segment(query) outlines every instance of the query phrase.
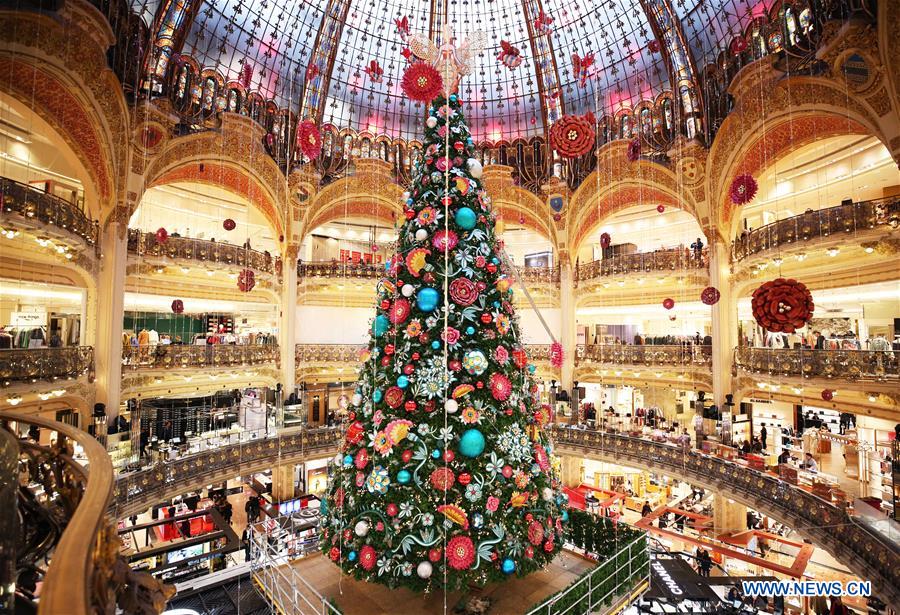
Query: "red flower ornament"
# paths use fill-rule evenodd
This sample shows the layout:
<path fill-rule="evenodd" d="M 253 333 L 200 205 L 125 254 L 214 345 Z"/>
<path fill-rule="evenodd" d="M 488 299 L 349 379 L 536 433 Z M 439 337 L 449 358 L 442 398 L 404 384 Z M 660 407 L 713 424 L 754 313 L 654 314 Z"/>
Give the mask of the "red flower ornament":
<path fill-rule="evenodd" d="M 439 491 L 447 491 L 452 488 L 455 482 L 455 475 L 451 469 L 444 467 L 439 467 L 430 474 L 429 481 L 434 488 Z"/>
<path fill-rule="evenodd" d="M 449 288 L 450 298 L 457 304 L 461 306 L 467 306 L 471 305 L 477 300 L 478 294 L 477 288 L 473 282 L 467 278 L 456 278 L 450 283 Z"/>
<path fill-rule="evenodd" d="M 389 311 L 389 319 L 392 324 L 402 324 L 409 318 L 411 311 L 411 306 L 408 300 L 399 297 L 392 305 Z"/>
<path fill-rule="evenodd" d="M 508 399 L 512 391 L 512 386 L 510 381 L 503 373 L 493 373 L 490 378 L 490 387 L 492 396 L 498 401 L 504 401 Z"/>
<path fill-rule="evenodd" d="M 805 285 L 793 279 L 778 278 L 762 285 L 753 292 L 751 304 L 753 315 L 759 325 L 768 331 L 791 333 L 807 324 L 812 317 L 815 308 L 812 295 Z"/>
<path fill-rule="evenodd" d="M 474 562 L 475 554 L 475 549 L 472 540 L 467 536 L 455 536 L 447 543 L 446 554 L 448 565 L 455 570 L 464 570 L 470 568 Z"/>
<path fill-rule="evenodd" d="M 749 174 L 739 174 L 732 182 L 730 189 L 730 198 L 732 202 L 737 205 L 743 205 L 752 201 L 756 194 L 758 189 L 757 181 Z"/>
<path fill-rule="evenodd" d="M 713 305 L 717 303 L 720 299 L 720 291 L 714 287 L 710 286 L 703 289 L 701 293 L 701 301 L 706 305 Z"/>
<path fill-rule="evenodd" d="M 639 138 L 635 138 L 630 141 L 628 146 L 627 157 L 630 162 L 635 162 L 639 160 L 642 151 L 641 142 Z"/>
<path fill-rule="evenodd" d="M 172 301 L 171 308 L 172 312 L 176 314 L 180 314 L 184 312 L 184 305 L 182 300 L 178 299 Z"/>
<path fill-rule="evenodd" d="M 600 237 L 600 244 L 602 248 L 608 248 L 611 244 L 611 237 L 609 233 L 603 232 Z"/>
<path fill-rule="evenodd" d="M 737 37 L 732 41 L 730 45 L 730 49 L 733 55 L 737 56 L 744 52 L 748 46 L 747 40 L 742 37 Z"/>
<path fill-rule="evenodd" d="M 249 269 L 242 269 L 238 276 L 237 285 L 241 292 L 250 292 L 255 286 L 255 275 L 253 271 Z"/>
<path fill-rule="evenodd" d="M 235 229 L 236 227 L 236 222 L 232 219 L 228 218 L 223 221 L 223 228 L 227 231 L 231 231 Z"/>
<path fill-rule="evenodd" d="M 590 122 L 582 116 L 567 115 L 562 117 L 552 125 L 550 133 L 552 147 L 563 157 L 568 158 L 576 158 L 586 154 L 594 147 L 595 139 L 594 129 Z"/>
<path fill-rule="evenodd" d="M 561 368 L 563 364 L 564 360 L 564 350 L 562 345 L 558 342 L 554 341 L 551 345 L 550 352 L 550 359 L 551 365 L 555 368 Z"/>
<path fill-rule="evenodd" d="M 658 40 L 652 39 L 648 44 L 648 48 L 651 53 L 659 53 L 661 49 L 661 46 Z"/>
<path fill-rule="evenodd" d="M 297 142 L 302 154 L 311 161 L 317 159 L 321 151 L 322 145 L 322 138 L 319 130 L 313 121 L 309 120 L 305 120 L 298 125 Z"/>
<path fill-rule="evenodd" d="M 821 395 L 822 399 L 826 401 L 830 401 L 833 399 L 834 393 L 832 390 L 828 389 L 824 389 L 821 393 Z"/>
<path fill-rule="evenodd" d="M 402 90 L 412 100 L 425 103 L 429 103 L 440 94 L 443 88 L 443 80 L 440 74 L 432 65 L 425 62 L 418 61 L 410 65 L 404 72 L 401 83 Z"/>
<path fill-rule="evenodd" d="M 370 545 L 364 545 L 359 553 L 359 563 L 362 568 L 367 571 L 371 570 L 376 566 L 377 554 L 374 548 Z"/>

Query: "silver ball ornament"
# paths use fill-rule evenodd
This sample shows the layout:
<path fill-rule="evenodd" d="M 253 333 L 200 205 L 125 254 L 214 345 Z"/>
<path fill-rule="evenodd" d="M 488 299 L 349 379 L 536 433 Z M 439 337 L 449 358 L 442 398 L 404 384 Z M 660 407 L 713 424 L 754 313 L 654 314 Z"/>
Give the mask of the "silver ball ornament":
<path fill-rule="evenodd" d="M 434 128 L 437 124 L 437 118 L 433 116 L 431 116 L 426 119 L 426 126 L 430 128 Z"/>
<path fill-rule="evenodd" d="M 415 239 L 420 242 L 426 240 L 428 237 L 428 231 L 425 229 L 418 229 L 415 233 Z"/>
<path fill-rule="evenodd" d="M 423 579 L 429 579 L 433 572 L 433 568 L 432 564 L 428 561 L 423 561 L 418 564 L 417 569 L 417 573 L 419 577 Z"/>
<path fill-rule="evenodd" d="M 470 158 L 467 162 L 467 168 L 472 177 L 478 179 L 482 177 L 483 171 L 483 167 L 480 161 L 474 158 Z"/>
<path fill-rule="evenodd" d="M 405 297 L 410 297 L 414 293 L 415 289 L 413 285 L 409 284 L 404 284 L 401 289 L 401 294 Z"/>
<path fill-rule="evenodd" d="M 362 520 L 357 522 L 354 528 L 354 532 L 358 537 L 362 537 L 366 536 L 369 531 L 370 527 L 368 522 Z"/>

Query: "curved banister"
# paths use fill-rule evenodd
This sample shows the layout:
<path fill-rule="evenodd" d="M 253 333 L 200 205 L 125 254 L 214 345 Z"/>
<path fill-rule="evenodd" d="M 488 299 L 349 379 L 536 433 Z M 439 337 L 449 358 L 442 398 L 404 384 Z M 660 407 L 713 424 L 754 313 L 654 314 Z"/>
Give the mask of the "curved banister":
<path fill-rule="evenodd" d="M 900 375 L 900 354 L 891 350 L 880 351 L 870 350 L 832 350 L 801 348 L 790 349 L 784 348 L 768 348 L 740 347 L 735 349 L 734 362 L 735 367 L 748 372 L 773 376 L 795 376 L 807 378 L 818 377 L 856 381 L 860 380 L 882 382 L 892 380 L 896 381 Z"/>
<path fill-rule="evenodd" d="M 550 430 L 558 454 L 595 455 L 603 460 L 665 473 L 723 493 L 780 521 L 828 551 L 862 578 L 872 581 L 874 591 L 890 604 L 900 604 L 900 550 L 882 537 L 854 520 L 846 511 L 798 487 L 765 473 L 754 470 L 730 461 L 673 445 L 640 438 L 595 431 L 557 427 Z"/>
<path fill-rule="evenodd" d="M 8 349 L 0 350 L 0 383 L 28 381 L 54 381 L 64 379 L 75 379 L 86 374 L 90 382 L 94 379 L 94 357 L 93 348 L 89 346 L 70 346 L 66 347 L 24 349 Z"/>
<path fill-rule="evenodd" d="M 575 365 L 581 365 L 592 362 L 616 365 L 632 365 L 656 367 L 683 366 L 707 366 L 711 364 L 711 345 L 685 344 L 678 345 L 672 344 L 661 345 L 645 344 L 641 345 L 623 344 L 578 344 L 576 348 Z"/>
<path fill-rule="evenodd" d="M 191 238 L 170 236 L 162 244 L 158 241 L 155 233 L 145 232 L 138 229 L 129 229 L 127 245 L 129 253 L 144 257 L 158 257 L 172 259 L 183 259 L 252 269 L 257 272 L 276 274 L 279 259 L 266 252 L 262 252 L 249 248 L 224 242 Z"/>
<path fill-rule="evenodd" d="M 7 178 L 0 177 L 0 213 L 14 213 L 25 218 L 34 219 L 44 224 L 53 225 L 81 238 L 90 246 L 99 249 L 99 223 L 89 218 L 80 208 L 60 197 L 40 190 L 32 186 Z"/>
<path fill-rule="evenodd" d="M 123 365 L 133 370 L 144 369 L 181 369 L 189 367 L 218 367 L 242 365 L 258 365 L 278 362 L 280 357 L 279 345 L 275 344 L 250 344 L 242 345 L 220 344 L 208 345 L 174 344 L 157 344 L 153 345 L 123 347 Z"/>
<path fill-rule="evenodd" d="M 685 248 L 663 249 L 650 252 L 641 252 L 617 255 L 602 259 L 578 265 L 576 269 L 575 278 L 576 282 L 582 282 L 604 277 L 637 273 L 665 272 L 687 270 L 706 272 L 708 265 L 708 248 L 703 248 L 699 256 L 691 249 Z"/>

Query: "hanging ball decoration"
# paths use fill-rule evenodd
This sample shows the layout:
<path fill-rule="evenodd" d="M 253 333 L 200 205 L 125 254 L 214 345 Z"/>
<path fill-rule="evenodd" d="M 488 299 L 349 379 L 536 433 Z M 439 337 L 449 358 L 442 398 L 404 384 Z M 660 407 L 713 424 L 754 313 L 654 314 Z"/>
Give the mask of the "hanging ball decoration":
<path fill-rule="evenodd" d="M 397 482 L 400 484 L 408 484 L 411 479 L 411 473 L 407 470 L 400 470 L 397 474 Z"/>
<path fill-rule="evenodd" d="M 659 205 L 658 205 L 656 209 L 657 209 L 658 213 L 664 213 L 665 209 L 665 206 L 661 204 Z"/>
<path fill-rule="evenodd" d="M 431 312 L 435 310 L 439 302 L 439 293 L 434 288 L 424 287 L 419 290 L 417 294 L 417 305 L 420 310 L 424 312 Z"/>
<path fill-rule="evenodd" d="M 415 233 L 415 239 L 420 242 L 425 241 L 428 237 L 428 231 L 425 229 L 418 229 Z"/>
<path fill-rule="evenodd" d="M 832 400 L 834 396 L 834 392 L 832 390 L 828 389 L 824 389 L 821 393 L 821 395 L 822 399 L 826 401 L 831 401 Z"/>
<path fill-rule="evenodd" d="M 753 292 L 751 303 L 753 315 L 758 324 L 768 331 L 777 332 L 793 333 L 797 329 L 804 327 L 812 317 L 815 308 L 812 295 L 805 285 L 793 279 L 778 278 L 772 281 L 767 282 Z"/>
<path fill-rule="evenodd" d="M 376 337 L 380 336 L 387 332 L 390 326 L 390 322 L 387 316 L 382 314 L 378 316 L 374 319 L 373 326 L 373 332 Z"/>
<path fill-rule="evenodd" d="M 236 227 L 236 223 L 233 219 L 229 218 L 228 218 L 223 221 L 223 228 L 227 231 L 231 231 L 235 229 Z"/>
<path fill-rule="evenodd" d="M 468 207 L 461 207 L 455 214 L 454 219 L 457 225 L 464 230 L 471 230 L 475 228 L 477 221 L 477 217 L 474 211 Z"/>
<path fill-rule="evenodd" d="M 407 388 L 409 384 L 409 380 L 408 379 L 405 375 L 401 375 L 396 379 L 397 386 L 403 389 Z"/>
<path fill-rule="evenodd" d="M 423 561 L 418 564 L 416 571 L 419 577 L 423 579 L 427 579 L 431 577 L 433 571 L 433 567 L 431 563 L 427 561 Z"/>
<path fill-rule="evenodd" d="M 354 393 L 351 399 L 351 404 L 354 406 L 359 406 L 362 404 L 363 398 L 361 394 L 359 393 Z"/>
<path fill-rule="evenodd" d="M 611 237 L 608 232 L 603 232 L 600 237 L 600 244 L 603 249 L 608 248 L 611 244 Z"/>
<path fill-rule="evenodd" d="M 742 53 L 748 48 L 748 44 L 745 38 L 741 37 L 737 37 L 731 42 L 730 47 L 731 52 L 734 56 L 738 56 Z"/>
<path fill-rule="evenodd" d="M 468 374 L 478 376 L 485 372 L 488 366 L 488 361 L 484 353 L 480 350 L 468 350 L 465 354 L 461 363 Z"/>
<path fill-rule="evenodd" d="M 432 128 L 436 127 L 437 123 L 437 118 L 433 116 L 431 116 L 426 119 L 426 125 L 428 128 Z"/>
<path fill-rule="evenodd" d="M 183 301 L 179 299 L 174 299 L 171 304 L 171 308 L 172 312 L 176 314 L 180 314 L 184 312 L 184 305 Z"/>
<path fill-rule="evenodd" d="M 166 243 L 169 237 L 167 230 L 163 226 L 157 230 L 155 234 L 155 238 L 157 243 L 162 244 Z"/>
<path fill-rule="evenodd" d="M 238 273 L 237 286 L 241 292 L 250 292 L 255 286 L 255 273 L 250 269 L 243 269 Z"/>
<path fill-rule="evenodd" d="M 404 284 L 401 289 L 401 294 L 405 297 L 410 297 L 414 293 L 415 289 L 414 285 L 408 284 Z"/>
<path fill-rule="evenodd" d="M 359 537 L 363 537 L 367 535 L 369 531 L 370 527 L 367 521 L 362 520 L 357 522 L 354 528 L 355 535 Z"/>
<path fill-rule="evenodd" d="M 671 298 L 665 298 L 662 303 L 663 307 L 667 310 L 672 310 L 675 305 L 675 301 Z"/>
<path fill-rule="evenodd" d="M 466 163 L 467 169 L 472 177 L 476 179 L 480 179 L 483 174 L 483 165 L 478 159 L 474 158 L 469 158 Z"/>
<path fill-rule="evenodd" d="M 758 189 L 758 184 L 751 174 L 740 174 L 734 178 L 730 187 L 730 200 L 736 205 L 743 205 L 748 203 L 754 199 Z"/>
<path fill-rule="evenodd" d="M 447 399 L 445 403 L 445 411 L 449 414 L 455 414 L 458 410 L 458 402 L 453 399 Z"/>
<path fill-rule="evenodd" d="M 502 561 L 502 571 L 508 575 L 514 573 L 516 568 L 515 562 L 511 559 L 507 558 Z"/>
<path fill-rule="evenodd" d="M 720 299 L 720 291 L 716 287 L 710 286 L 703 289 L 701 293 L 701 301 L 706 305 L 715 305 Z"/>
<path fill-rule="evenodd" d="M 462 435 L 459 444 L 459 452 L 466 457 L 473 458 L 477 457 L 485 450 L 485 438 L 481 431 L 475 428 L 466 430 Z"/>

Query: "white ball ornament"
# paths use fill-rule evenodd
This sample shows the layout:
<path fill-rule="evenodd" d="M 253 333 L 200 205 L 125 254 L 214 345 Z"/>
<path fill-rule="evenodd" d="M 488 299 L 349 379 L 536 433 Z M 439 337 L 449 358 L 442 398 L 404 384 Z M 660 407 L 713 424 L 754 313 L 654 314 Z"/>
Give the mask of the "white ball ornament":
<path fill-rule="evenodd" d="M 333 459 L 334 464 L 341 465 L 343 462 L 343 457 L 341 454 L 337 454 Z"/>
<path fill-rule="evenodd" d="M 420 578 L 424 579 L 428 579 L 432 575 L 433 569 L 432 564 L 428 561 L 421 561 L 417 567 L 417 573 Z"/>
<path fill-rule="evenodd" d="M 418 229 L 415 233 L 415 239 L 418 241 L 425 241 L 428 237 L 428 231 L 425 229 Z"/>
<path fill-rule="evenodd" d="M 362 537 L 366 536 L 370 528 L 368 522 L 362 520 L 355 524 L 354 531 L 358 537 Z"/>
<path fill-rule="evenodd" d="M 410 284 L 404 284 L 401 289 L 401 293 L 404 297 L 408 297 L 412 296 L 415 290 L 414 286 Z"/>
<path fill-rule="evenodd" d="M 445 411 L 449 414 L 455 414 L 458 410 L 458 402 L 453 399 L 448 399 L 445 403 Z"/>
<path fill-rule="evenodd" d="M 480 161 L 474 158 L 470 158 L 467 162 L 467 167 L 469 172 L 474 178 L 478 179 L 482 177 L 483 171 L 483 167 Z"/>
<path fill-rule="evenodd" d="M 362 404 L 363 399 L 361 394 L 357 393 L 356 393 L 351 397 L 351 402 L 353 406 L 358 406 Z"/>
<path fill-rule="evenodd" d="M 426 120 L 426 126 L 429 128 L 434 128 L 437 124 L 437 118 L 433 116 L 429 116 Z"/>
<path fill-rule="evenodd" d="M 548 487 L 545 487 L 542 492 L 542 496 L 544 500 L 549 502 L 553 500 L 554 496 L 552 489 Z"/>
<path fill-rule="evenodd" d="M 410 197 L 411 196 L 409 191 L 405 191 L 402 193 L 402 197 L 401 197 L 403 202 L 406 202 Z"/>

